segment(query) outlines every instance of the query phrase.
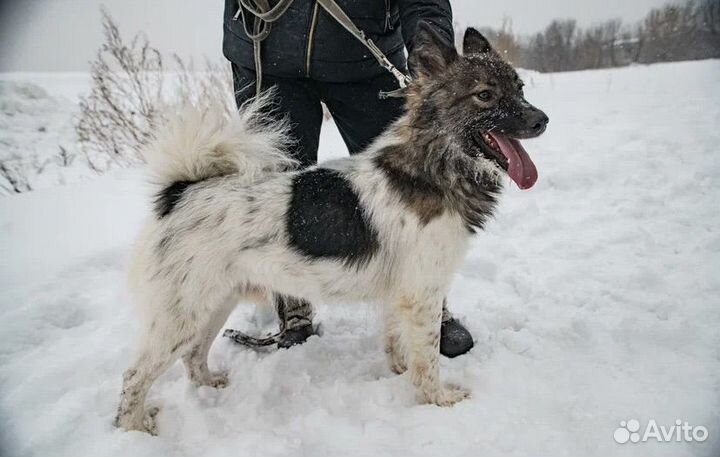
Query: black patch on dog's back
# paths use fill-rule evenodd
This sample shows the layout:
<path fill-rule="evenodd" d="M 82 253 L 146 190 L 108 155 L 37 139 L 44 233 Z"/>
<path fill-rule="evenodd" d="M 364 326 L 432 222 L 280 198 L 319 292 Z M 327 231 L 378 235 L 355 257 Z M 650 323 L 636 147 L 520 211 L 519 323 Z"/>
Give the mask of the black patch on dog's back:
<path fill-rule="evenodd" d="M 304 255 L 313 258 L 331 258 L 344 260 L 350 264 L 360 264 L 369 260 L 378 248 L 378 236 L 367 217 L 356 193 L 348 180 L 337 171 L 319 168 L 295 175 L 292 185 L 292 196 L 286 217 L 286 224 L 291 246 Z"/>
<path fill-rule="evenodd" d="M 158 218 L 163 218 L 171 213 L 182 198 L 188 187 L 197 182 L 195 181 L 176 181 L 163 189 L 157 194 L 154 203 L 155 212 Z"/>

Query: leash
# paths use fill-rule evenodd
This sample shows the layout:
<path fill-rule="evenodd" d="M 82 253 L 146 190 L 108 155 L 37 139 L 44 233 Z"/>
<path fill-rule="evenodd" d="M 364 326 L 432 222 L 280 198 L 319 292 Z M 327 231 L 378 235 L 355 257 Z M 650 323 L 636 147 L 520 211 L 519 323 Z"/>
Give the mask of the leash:
<path fill-rule="evenodd" d="M 286 308 L 288 302 L 276 296 L 274 299 L 275 307 L 280 323 L 280 327 L 278 332 L 261 338 L 254 337 L 240 331 L 232 329 L 226 329 L 222 336 L 228 338 L 237 343 L 257 350 L 263 347 L 279 344 L 283 341 L 288 330 L 288 326 L 292 323 L 294 328 L 305 327 L 313 322 L 309 318 L 303 315 L 299 315 L 294 311 L 290 317 Z M 321 324 L 312 327 L 312 334 L 321 334 Z"/>
<path fill-rule="evenodd" d="M 274 345 L 280 342 L 284 333 L 284 329 L 279 332 L 264 338 L 256 338 L 248 335 L 237 330 L 230 329 L 226 329 L 223 334 L 223 336 L 228 338 L 239 344 L 256 348 Z"/>
<path fill-rule="evenodd" d="M 351 34 L 365 46 L 377 60 L 379 64 L 396 78 L 400 87 L 398 90 L 386 92 L 382 91 L 379 92 L 379 98 L 383 99 L 402 96 L 405 88 L 410 84 L 411 80 L 409 76 L 403 73 L 392 64 L 386 56 L 364 32 L 358 28 L 334 0 L 316 0 L 321 7 Z"/>
<path fill-rule="evenodd" d="M 240 331 L 232 329 L 227 329 L 223 332 L 223 336 L 238 344 L 257 350 L 259 350 L 264 347 L 275 345 L 281 343 L 287 330 L 285 325 L 281 325 L 281 329 L 277 333 L 271 334 L 262 338 L 253 337 Z M 320 336 L 323 334 L 323 329 L 322 324 L 318 324 L 312 327 L 312 334 Z"/>
<path fill-rule="evenodd" d="M 279 0 L 275 7 L 270 7 L 269 0 L 239 0 L 239 7 L 237 13 L 233 16 L 233 20 L 242 19 L 244 30 L 248 37 L 253 41 L 256 76 L 256 96 L 260 94 L 262 85 L 261 50 L 261 42 L 266 39 L 270 32 L 273 23 L 280 19 L 290 6 L 294 0 Z M 380 91 L 378 95 L 379 99 L 386 99 L 392 97 L 402 97 L 406 88 L 411 83 L 411 78 L 399 70 L 363 31 L 359 29 L 334 0 L 316 0 L 319 5 L 344 28 L 367 48 L 377 61 L 379 65 L 393 75 L 399 84 L 399 89 L 391 91 Z M 245 16 L 245 9 L 253 17 L 252 32 L 248 26 L 248 21 Z"/>
<path fill-rule="evenodd" d="M 262 84 L 261 44 L 269 35 L 273 23 L 280 19 L 295 0 L 280 0 L 275 6 L 271 8 L 268 0 L 239 0 L 239 5 L 238 10 L 232 19 L 236 21 L 241 17 L 245 34 L 250 38 L 253 43 L 255 69 L 256 73 L 256 97 L 260 95 Z M 252 32 L 249 28 L 248 21 L 245 16 L 245 9 L 254 18 L 252 26 Z"/>

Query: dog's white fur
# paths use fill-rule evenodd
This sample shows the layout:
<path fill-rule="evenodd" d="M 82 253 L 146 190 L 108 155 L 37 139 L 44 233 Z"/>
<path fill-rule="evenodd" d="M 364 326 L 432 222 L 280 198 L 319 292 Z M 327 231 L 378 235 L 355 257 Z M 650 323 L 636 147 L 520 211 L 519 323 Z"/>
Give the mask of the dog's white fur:
<path fill-rule="evenodd" d="M 170 118 L 144 155 L 152 179 L 161 187 L 182 180 L 194 181 L 234 173 L 239 181 L 251 182 L 261 178 L 269 172 L 280 171 L 296 165 L 295 161 L 287 155 L 286 148 L 291 142 L 285 122 L 272 121 L 258 111 L 273 104 L 274 90 L 263 92 L 254 103 L 248 103 L 238 113 L 228 113 L 220 100 L 210 100 L 203 106 L 188 103 L 177 108 L 178 115 Z"/>
<path fill-rule="evenodd" d="M 144 313 L 145 331 L 138 359 L 125 373 L 116 425 L 131 430 L 156 431 L 154 420 L 157 409 L 145 409 L 145 397 L 155 379 L 180 357 L 193 384 L 221 387 L 228 382 L 226 374 L 208 370 L 207 356 L 210 346 L 235 305 L 243 299 L 268 301 L 272 292 L 302 298 L 315 302 L 361 301 L 378 303 L 386 312 L 386 351 L 392 368 L 397 372 L 408 371 L 422 401 L 444 406 L 453 404 L 470 395 L 467 390 L 441 383 L 439 372 L 439 344 L 442 302 L 449 289 L 452 276 L 466 249 L 470 235 L 460 215 L 448 211 L 424 224 L 392 188 L 385 174 L 378 170 L 373 159 L 382 148 L 404 141 L 393 126 L 361 155 L 322 164 L 324 168 L 340 169 L 354 188 L 380 241 L 378 251 L 363 263 L 351 266 L 339 260 L 309 259 L 289 247 L 285 224 L 292 180 L 297 171 L 284 171 L 292 162 L 284 152 L 288 140 L 284 126 L 270 123 L 261 113 L 267 97 L 228 117 L 221 108 L 189 109 L 167 129 L 165 134 L 148 150 L 147 160 L 155 180 L 164 186 L 179 180 L 199 181 L 165 218 L 150 217 L 137 242 L 130 270 L 131 286 Z"/>

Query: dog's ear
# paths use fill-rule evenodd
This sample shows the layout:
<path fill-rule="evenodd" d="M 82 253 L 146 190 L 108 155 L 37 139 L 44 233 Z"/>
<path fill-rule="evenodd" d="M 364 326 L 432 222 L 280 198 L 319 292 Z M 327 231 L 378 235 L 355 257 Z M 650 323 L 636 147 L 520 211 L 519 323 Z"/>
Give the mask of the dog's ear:
<path fill-rule="evenodd" d="M 495 52 L 490 43 L 480 32 L 470 26 L 466 30 L 463 41 L 463 51 L 464 55 L 475 54 L 486 54 L 495 53 Z"/>
<path fill-rule="evenodd" d="M 409 58 L 409 66 L 416 75 L 430 76 L 439 74 L 458 58 L 458 54 L 453 45 L 448 43 L 429 23 L 422 21 L 418 23 L 415 38 L 415 42 L 413 50 Z"/>

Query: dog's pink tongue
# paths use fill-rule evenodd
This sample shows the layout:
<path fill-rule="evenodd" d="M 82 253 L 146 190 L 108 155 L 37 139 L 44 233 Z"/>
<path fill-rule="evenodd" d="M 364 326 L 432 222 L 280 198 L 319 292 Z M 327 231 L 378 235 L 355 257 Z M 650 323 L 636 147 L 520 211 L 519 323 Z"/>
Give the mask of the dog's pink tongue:
<path fill-rule="evenodd" d="M 531 188 L 536 182 L 538 177 L 538 173 L 535 165 L 530 158 L 528 154 L 519 141 L 498 133 L 489 133 L 497 143 L 501 151 L 508 161 L 508 173 L 512 180 L 517 184 L 519 188 L 525 190 Z"/>

